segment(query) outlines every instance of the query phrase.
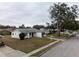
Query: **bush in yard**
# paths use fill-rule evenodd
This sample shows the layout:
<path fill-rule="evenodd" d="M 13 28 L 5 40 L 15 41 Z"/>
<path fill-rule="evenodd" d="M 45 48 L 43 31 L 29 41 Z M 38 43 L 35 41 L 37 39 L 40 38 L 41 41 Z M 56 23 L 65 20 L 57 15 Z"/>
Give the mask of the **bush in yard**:
<path fill-rule="evenodd" d="M 19 34 L 20 40 L 24 40 L 25 36 L 25 34 L 23 33 L 21 33 Z"/>
<path fill-rule="evenodd" d="M 5 45 L 4 42 L 0 42 L 0 47 Z"/>

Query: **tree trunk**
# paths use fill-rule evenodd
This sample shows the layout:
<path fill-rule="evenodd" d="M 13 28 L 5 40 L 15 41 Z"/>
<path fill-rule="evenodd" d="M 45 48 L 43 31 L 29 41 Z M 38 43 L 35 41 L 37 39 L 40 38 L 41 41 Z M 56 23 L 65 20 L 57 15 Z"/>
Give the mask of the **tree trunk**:
<path fill-rule="evenodd" d="M 59 22 L 58 20 L 57 27 L 57 34 L 60 38 L 60 29 Z"/>

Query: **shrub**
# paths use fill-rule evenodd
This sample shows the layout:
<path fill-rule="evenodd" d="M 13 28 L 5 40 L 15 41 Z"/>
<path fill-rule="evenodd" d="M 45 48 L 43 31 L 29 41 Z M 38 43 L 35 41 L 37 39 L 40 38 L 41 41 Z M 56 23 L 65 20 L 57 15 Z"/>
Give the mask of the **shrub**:
<path fill-rule="evenodd" d="M 0 42 L 0 47 L 5 45 L 4 42 Z"/>
<path fill-rule="evenodd" d="M 24 40 L 25 36 L 25 34 L 23 33 L 21 33 L 19 34 L 20 40 Z"/>

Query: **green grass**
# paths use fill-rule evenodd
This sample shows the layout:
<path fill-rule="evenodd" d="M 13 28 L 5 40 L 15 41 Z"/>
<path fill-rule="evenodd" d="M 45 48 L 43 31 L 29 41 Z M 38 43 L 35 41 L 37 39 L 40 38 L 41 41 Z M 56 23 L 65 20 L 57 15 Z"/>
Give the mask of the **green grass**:
<path fill-rule="evenodd" d="M 55 34 L 48 34 L 49 38 L 51 36 L 57 37 L 59 35 Z"/>
<path fill-rule="evenodd" d="M 53 33 L 55 34 L 48 34 L 47 36 L 49 37 L 53 36 L 54 37 L 59 37 L 57 33 Z M 69 35 L 67 34 L 60 34 L 60 37 L 69 37 Z"/>
<path fill-rule="evenodd" d="M 22 40 L 17 39 L 13 39 L 9 36 L 6 36 L 2 39 L 4 43 L 14 49 L 22 51 L 26 53 L 28 53 L 34 50 L 46 45 L 52 42 L 56 41 L 57 40 L 52 40 L 45 38 L 33 38 Z"/>

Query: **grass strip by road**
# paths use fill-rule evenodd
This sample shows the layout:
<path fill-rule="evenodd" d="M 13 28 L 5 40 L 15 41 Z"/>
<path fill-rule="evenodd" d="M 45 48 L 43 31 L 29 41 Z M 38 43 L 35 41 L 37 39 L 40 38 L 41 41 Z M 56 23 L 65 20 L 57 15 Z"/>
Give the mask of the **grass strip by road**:
<path fill-rule="evenodd" d="M 41 53 L 47 50 L 53 45 L 61 41 L 62 40 L 57 40 L 44 46 L 31 52 L 26 55 L 27 56 L 37 56 L 43 54 Z"/>

